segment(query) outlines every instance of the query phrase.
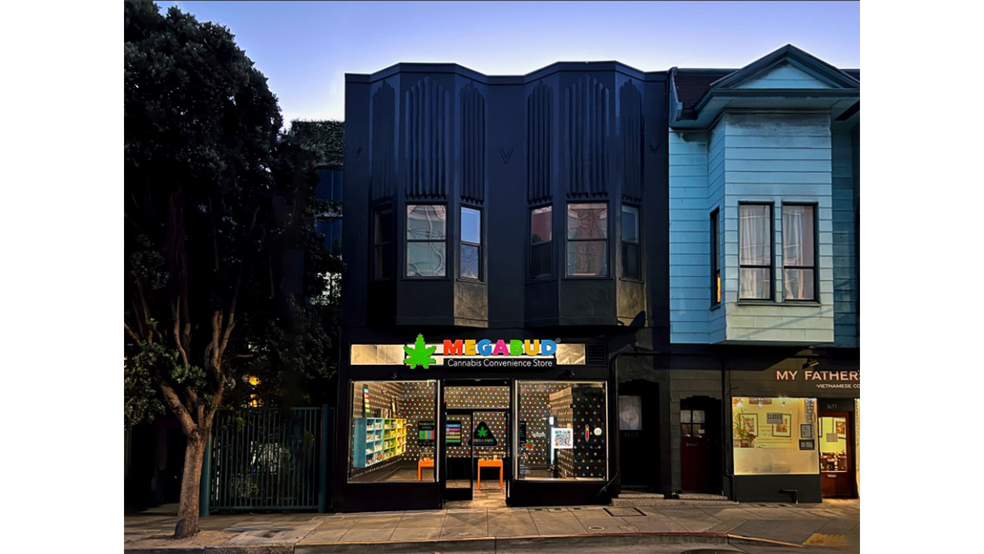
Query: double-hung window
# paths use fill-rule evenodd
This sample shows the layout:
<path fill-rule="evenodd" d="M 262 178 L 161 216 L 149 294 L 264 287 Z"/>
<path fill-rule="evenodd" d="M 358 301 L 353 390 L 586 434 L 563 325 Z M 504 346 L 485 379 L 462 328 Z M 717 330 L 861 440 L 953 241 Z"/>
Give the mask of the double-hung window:
<path fill-rule="evenodd" d="M 530 222 L 530 278 L 535 280 L 551 278 L 553 264 L 552 259 L 553 248 L 552 241 L 552 206 L 536 208 L 531 211 Z"/>
<path fill-rule="evenodd" d="M 633 206 L 623 205 L 621 226 L 622 230 L 622 249 L 621 253 L 622 259 L 622 277 L 632 279 L 641 279 L 640 241 L 639 238 L 639 208 Z"/>
<path fill-rule="evenodd" d="M 407 205 L 406 238 L 406 277 L 443 277 L 446 273 L 446 237 L 447 207 L 442 205 Z"/>
<path fill-rule="evenodd" d="M 608 208 L 606 203 L 570 203 L 567 208 L 567 276 L 608 276 L 608 253 L 607 248 Z"/>
<path fill-rule="evenodd" d="M 739 204 L 739 299 L 771 300 L 773 296 L 772 291 L 772 206 L 768 204 Z"/>
<path fill-rule="evenodd" d="M 783 295 L 785 300 L 816 300 L 815 279 L 816 258 L 815 237 L 815 207 L 811 205 L 784 205 L 782 207 L 783 272 Z"/>
<path fill-rule="evenodd" d="M 460 222 L 461 228 L 460 261 L 459 276 L 463 278 L 477 280 L 481 279 L 481 211 L 472 208 L 462 207 Z"/>

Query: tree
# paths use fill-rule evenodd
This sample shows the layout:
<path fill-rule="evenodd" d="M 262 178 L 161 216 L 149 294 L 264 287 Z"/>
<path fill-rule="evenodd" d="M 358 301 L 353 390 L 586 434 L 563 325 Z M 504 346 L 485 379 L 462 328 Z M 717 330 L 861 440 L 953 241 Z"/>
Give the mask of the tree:
<path fill-rule="evenodd" d="M 205 448 L 216 411 L 235 393 L 237 381 L 269 353 L 273 337 L 300 344 L 289 361 L 300 365 L 289 370 L 300 375 L 323 375 L 326 371 L 325 358 L 332 350 L 321 321 L 306 298 L 320 298 L 331 261 L 312 226 L 317 207 L 313 199 L 313 155 L 282 136 L 280 109 L 265 80 L 225 27 L 202 22 L 172 6 L 163 17 L 153 3 L 126 2 L 125 7 L 125 309 L 125 418 L 128 425 L 170 410 L 176 416 L 187 439 L 175 538 L 197 534 L 200 479 Z M 299 323 L 311 334 L 312 340 L 296 338 Z M 270 360 L 271 371 L 285 371 L 282 359 Z"/>

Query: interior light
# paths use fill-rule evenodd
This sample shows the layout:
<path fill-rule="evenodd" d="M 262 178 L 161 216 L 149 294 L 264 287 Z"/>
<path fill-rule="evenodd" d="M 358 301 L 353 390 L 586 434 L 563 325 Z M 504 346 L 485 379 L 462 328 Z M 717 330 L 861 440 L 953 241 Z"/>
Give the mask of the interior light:
<path fill-rule="evenodd" d="M 760 400 L 758 403 L 758 408 L 763 408 L 763 402 Z"/>
<path fill-rule="evenodd" d="M 743 407 L 743 403 L 740 399 L 737 404 L 738 409 Z"/>

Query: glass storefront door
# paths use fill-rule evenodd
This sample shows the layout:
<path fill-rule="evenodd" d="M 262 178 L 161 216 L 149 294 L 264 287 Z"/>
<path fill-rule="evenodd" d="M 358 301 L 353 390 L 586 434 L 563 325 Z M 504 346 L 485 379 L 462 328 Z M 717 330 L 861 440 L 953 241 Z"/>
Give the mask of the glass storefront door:
<path fill-rule="evenodd" d="M 469 500 L 473 499 L 474 474 L 472 461 L 474 457 L 474 446 L 471 439 L 474 420 L 472 413 L 466 410 L 455 410 L 447 409 L 445 414 L 444 435 L 445 446 L 444 451 L 443 467 L 445 498 L 449 500 Z"/>
<path fill-rule="evenodd" d="M 854 483 L 856 476 L 854 471 L 853 444 L 853 432 L 849 412 L 820 412 L 818 434 L 822 497 L 854 497 Z"/>

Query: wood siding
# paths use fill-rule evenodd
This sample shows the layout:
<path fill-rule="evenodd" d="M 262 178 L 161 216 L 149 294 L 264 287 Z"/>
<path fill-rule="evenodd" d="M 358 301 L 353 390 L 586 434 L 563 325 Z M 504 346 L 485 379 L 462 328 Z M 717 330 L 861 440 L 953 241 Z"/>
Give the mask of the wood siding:
<path fill-rule="evenodd" d="M 807 345 L 829 343 L 834 340 L 834 211 L 832 181 L 831 121 L 827 114 L 729 113 L 708 133 L 670 132 L 670 273 L 671 341 L 677 343 L 793 343 Z M 773 203 L 774 303 L 756 304 L 738 302 L 738 208 L 740 201 Z M 818 303 L 796 304 L 782 301 L 782 202 L 809 203 L 817 205 L 817 247 Z M 719 207 L 722 238 L 722 306 L 711 309 L 710 212 Z M 837 253 L 853 256 L 853 244 L 837 247 Z M 843 321 L 847 323 L 852 304 L 844 303 Z"/>

